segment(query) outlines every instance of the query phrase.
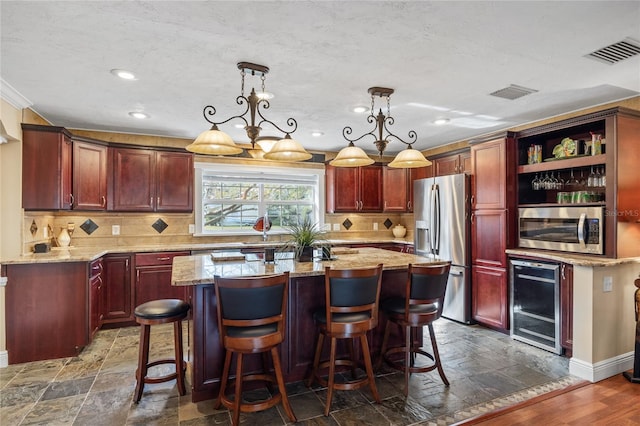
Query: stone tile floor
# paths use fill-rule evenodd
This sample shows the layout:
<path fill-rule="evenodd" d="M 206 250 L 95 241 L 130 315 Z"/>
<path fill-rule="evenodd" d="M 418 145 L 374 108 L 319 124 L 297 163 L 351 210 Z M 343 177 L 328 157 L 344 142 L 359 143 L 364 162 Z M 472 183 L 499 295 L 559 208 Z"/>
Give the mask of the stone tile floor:
<path fill-rule="evenodd" d="M 374 404 L 367 387 L 357 391 L 336 391 L 329 417 L 322 415 L 327 389 L 317 386 L 309 389 L 300 382 L 288 385 L 288 392 L 292 406 L 300 424 L 317 425 L 443 425 L 450 424 L 557 389 L 565 387 L 580 380 L 569 375 L 567 359 L 513 340 L 508 336 L 477 326 L 466 326 L 442 318 L 434 324 L 445 372 L 452 385 L 445 387 L 436 372 L 412 375 L 408 399 L 403 396 L 403 375 L 395 370 L 381 368 L 376 381 L 383 404 Z M 132 403 L 139 338 L 139 327 L 98 331 L 94 341 L 77 357 L 28 363 L 0 368 L 0 425 L 220 425 L 231 424 L 228 410 L 213 410 L 211 400 L 192 404 L 190 394 L 179 397 L 174 381 L 147 386 L 139 404 Z M 172 327 L 168 326 L 152 326 L 151 359 L 172 355 Z M 280 405 L 266 411 L 241 415 L 241 423 L 249 425 L 283 425 L 288 421 Z M 266 388 L 248 393 L 244 397 L 259 399 L 267 392 Z M 163 374 L 158 369 L 152 374 Z"/>

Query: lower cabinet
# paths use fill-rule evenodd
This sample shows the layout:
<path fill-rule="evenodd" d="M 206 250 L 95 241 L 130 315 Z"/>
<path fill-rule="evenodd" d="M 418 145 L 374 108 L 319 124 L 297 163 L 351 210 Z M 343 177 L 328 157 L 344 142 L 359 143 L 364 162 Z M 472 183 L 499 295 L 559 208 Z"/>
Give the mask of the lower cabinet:
<path fill-rule="evenodd" d="M 472 265 L 472 318 L 479 323 L 508 334 L 509 328 L 509 320 L 508 275 L 506 268 L 495 268 Z"/>
<path fill-rule="evenodd" d="M 103 324 L 116 324 L 134 322 L 134 288 L 132 285 L 132 255 L 128 254 L 109 254 L 104 257 L 104 284 L 102 297 L 103 303 Z"/>
<path fill-rule="evenodd" d="M 175 299 L 188 300 L 188 290 L 192 287 L 188 286 L 172 286 L 171 282 L 172 266 L 173 258 L 177 256 L 185 256 L 190 255 L 190 252 L 172 252 L 140 253 L 135 255 L 135 267 L 136 271 L 135 292 L 135 304 L 136 306 L 149 301 L 159 299 Z"/>
<path fill-rule="evenodd" d="M 104 314 L 103 307 L 103 299 L 102 295 L 103 291 L 103 259 L 101 258 L 90 263 L 89 268 L 89 328 L 90 338 L 92 338 L 99 329 L 101 327 Z"/>
<path fill-rule="evenodd" d="M 562 262 L 560 272 L 560 319 L 561 321 L 560 332 L 561 346 L 564 348 L 566 357 L 572 357 L 573 329 L 573 265 L 564 263 Z"/>
<path fill-rule="evenodd" d="M 7 277 L 7 282 L 5 295 L 6 343 L 9 364 L 14 364 L 42 360 L 77 356 L 89 342 L 88 307 L 87 262 L 12 264 L 3 266 L 2 275 Z"/>

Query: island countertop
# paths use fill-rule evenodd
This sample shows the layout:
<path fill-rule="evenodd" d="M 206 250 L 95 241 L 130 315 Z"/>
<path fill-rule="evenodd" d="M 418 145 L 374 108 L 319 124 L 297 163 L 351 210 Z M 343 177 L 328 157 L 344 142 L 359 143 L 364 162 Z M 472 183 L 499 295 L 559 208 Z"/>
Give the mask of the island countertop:
<path fill-rule="evenodd" d="M 297 262 L 292 257 L 292 253 L 276 253 L 275 263 L 265 263 L 257 254 L 228 254 L 228 260 L 214 260 L 210 254 L 206 254 L 187 256 L 181 256 L 173 258 L 172 284 L 178 286 L 184 286 L 204 284 L 212 284 L 215 276 L 251 276 L 280 273 L 288 271 L 291 278 L 298 277 L 323 275 L 327 266 L 338 269 L 373 267 L 382 262 L 384 270 L 406 269 L 409 264 L 437 263 L 442 261 L 421 256 L 368 247 L 349 249 L 334 249 L 332 253 L 334 259 L 325 261 L 317 258 L 312 262 Z"/>

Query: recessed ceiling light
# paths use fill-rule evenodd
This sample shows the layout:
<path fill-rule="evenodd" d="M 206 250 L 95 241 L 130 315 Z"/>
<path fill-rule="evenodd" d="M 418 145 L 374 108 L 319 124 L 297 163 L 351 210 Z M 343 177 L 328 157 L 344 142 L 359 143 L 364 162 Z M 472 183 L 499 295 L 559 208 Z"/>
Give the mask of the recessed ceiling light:
<path fill-rule="evenodd" d="M 319 131 L 314 131 L 310 134 L 314 137 L 319 137 L 324 135 L 324 133 Z"/>
<path fill-rule="evenodd" d="M 358 113 L 363 113 L 368 112 L 369 108 L 364 106 L 357 106 L 353 108 L 353 112 Z"/>
<path fill-rule="evenodd" d="M 438 125 L 442 125 L 447 124 L 450 120 L 447 118 L 441 118 L 434 121 L 434 124 Z"/>
<path fill-rule="evenodd" d="M 259 92 L 255 95 L 260 99 L 269 100 L 273 98 L 274 98 L 274 94 L 269 92 Z"/>
<path fill-rule="evenodd" d="M 135 118 L 140 119 L 144 119 L 149 118 L 149 115 L 145 113 L 141 112 L 129 112 L 129 115 Z"/>
<path fill-rule="evenodd" d="M 132 73 L 128 71 L 120 69 L 112 69 L 110 72 L 114 75 L 122 79 L 129 80 L 136 80 L 136 76 Z"/>

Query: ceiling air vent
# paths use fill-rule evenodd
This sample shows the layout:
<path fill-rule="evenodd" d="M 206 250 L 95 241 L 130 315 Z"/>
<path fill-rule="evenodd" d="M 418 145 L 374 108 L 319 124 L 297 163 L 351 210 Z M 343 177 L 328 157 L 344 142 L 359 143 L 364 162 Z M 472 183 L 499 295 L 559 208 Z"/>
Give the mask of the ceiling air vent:
<path fill-rule="evenodd" d="M 628 38 L 624 40 L 610 45 L 585 55 L 588 58 L 612 65 L 630 57 L 640 54 L 640 43 Z"/>
<path fill-rule="evenodd" d="M 490 93 L 490 95 L 510 100 L 514 100 L 529 94 L 537 92 L 537 90 L 531 89 L 524 87 L 512 84 L 512 85 L 494 92 Z"/>

